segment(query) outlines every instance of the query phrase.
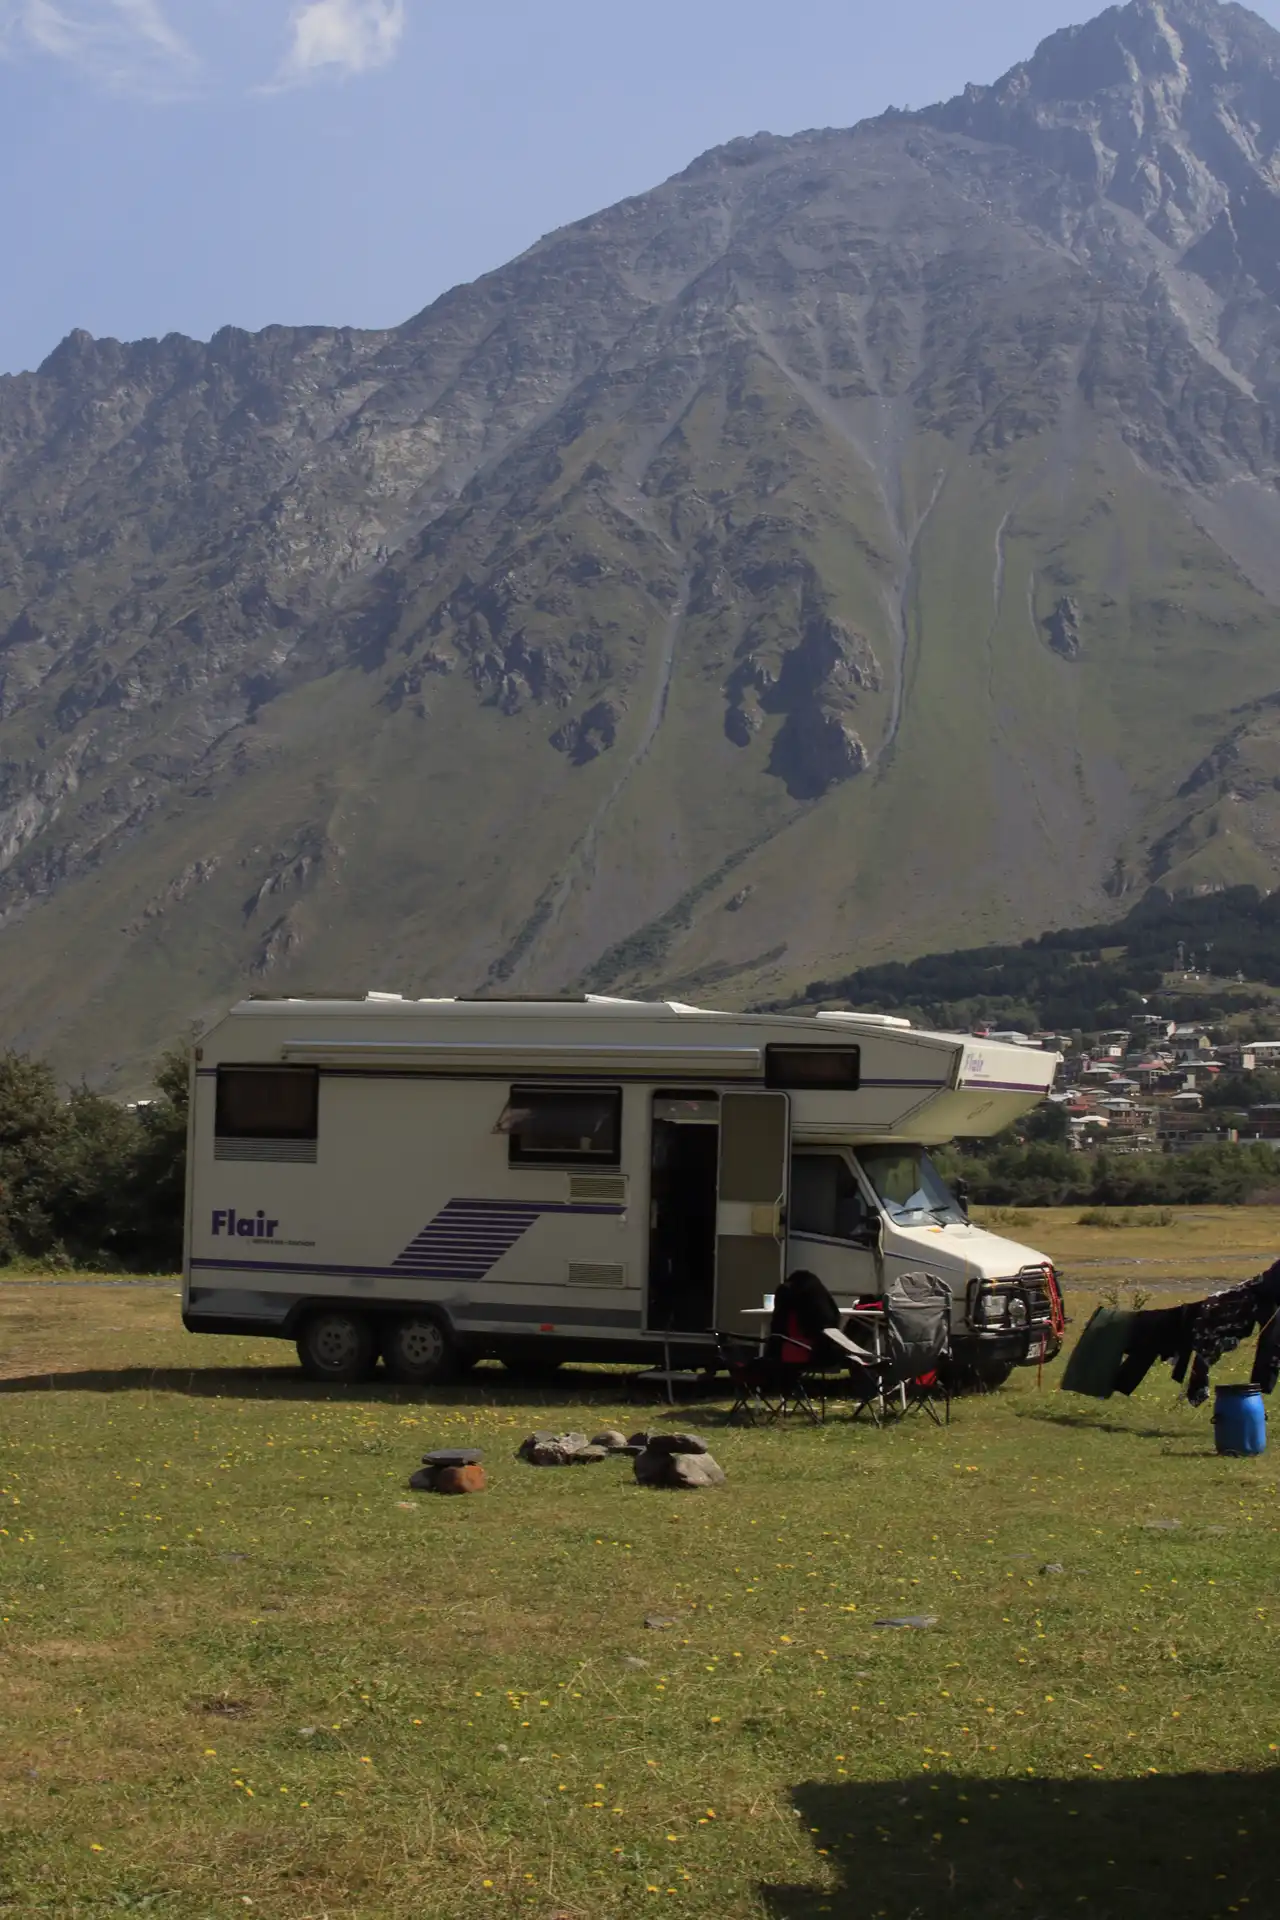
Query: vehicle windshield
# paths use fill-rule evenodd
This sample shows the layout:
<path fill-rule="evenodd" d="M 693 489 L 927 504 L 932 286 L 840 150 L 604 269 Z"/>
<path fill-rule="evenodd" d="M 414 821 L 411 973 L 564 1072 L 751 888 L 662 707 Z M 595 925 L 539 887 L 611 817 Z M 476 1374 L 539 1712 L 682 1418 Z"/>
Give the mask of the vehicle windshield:
<path fill-rule="evenodd" d="M 896 1223 L 909 1226 L 923 1224 L 964 1224 L 965 1215 L 954 1195 L 923 1148 L 894 1146 L 879 1148 L 860 1148 L 858 1158 L 888 1217 Z"/>

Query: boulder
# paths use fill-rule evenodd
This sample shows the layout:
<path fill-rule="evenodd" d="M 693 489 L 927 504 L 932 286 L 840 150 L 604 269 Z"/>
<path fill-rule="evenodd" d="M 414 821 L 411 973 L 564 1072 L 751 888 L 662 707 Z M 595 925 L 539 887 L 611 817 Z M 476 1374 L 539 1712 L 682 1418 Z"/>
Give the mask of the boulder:
<path fill-rule="evenodd" d="M 602 1448 L 607 1453 L 620 1453 L 625 1452 L 629 1444 L 626 1438 L 621 1432 L 614 1430 L 606 1430 L 592 1437 L 590 1444 L 593 1448 Z"/>
<path fill-rule="evenodd" d="M 436 1482 L 436 1469 L 424 1466 L 412 1474 L 409 1481 L 409 1487 L 415 1491 L 434 1491 Z"/>
<path fill-rule="evenodd" d="M 704 1487 L 724 1484 L 727 1476 L 709 1453 L 696 1454 L 679 1453 L 668 1456 L 668 1484 L 677 1487 Z"/>
<path fill-rule="evenodd" d="M 517 1457 L 539 1467 L 556 1467 L 606 1458 L 606 1451 L 589 1444 L 584 1434 L 572 1433 L 558 1435 L 547 1432 L 535 1432 L 523 1442 L 517 1452 Z"/>
<path fill-rule="evenodd" d="M 484 1468 L 476 1463 L 462 1466 L 440 1468 L 436 1473 L 434 1491 L 440 1494 L 460 1495 L 477 1493 L 486 1490 L 487 1482 Z"/>
<path fill-rule="evenodd" d="M 634 1472 L 639 1485 L 658 1487 L 703 1487 L 723 1484 L 727 1476 L 704 1447 L 701 1451 L 660 1450 L 651 1444 L 634 1458 Z M 679 1438 L 689 1438 L 693 1436 L 673 1436 Z M 661 1436 L 669 1440 L 672 1436 Z"/>
<path fill-rule="evenodd" d="M 646 1448 L 634 1456 L 633 1462 L 635 1477 L 639 1485 L 659 1486 L 667 1484 L 667 1468 L 670 1455 Z"/>

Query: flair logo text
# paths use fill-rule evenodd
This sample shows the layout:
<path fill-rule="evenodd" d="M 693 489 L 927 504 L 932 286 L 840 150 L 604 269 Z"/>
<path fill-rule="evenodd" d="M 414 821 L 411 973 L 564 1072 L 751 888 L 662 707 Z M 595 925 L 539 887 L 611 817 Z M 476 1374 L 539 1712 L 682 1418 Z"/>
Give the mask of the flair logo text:
<path fill-rule="evenodd" d="M 234 1209 L 212 1211 L 212 1237 L 226 1236 L 248 1238 L 273 1239 L 280 1224 L 278 1220 L 268 1219 L 262 1209 L 254 1215 L 238 1215 Z"/>

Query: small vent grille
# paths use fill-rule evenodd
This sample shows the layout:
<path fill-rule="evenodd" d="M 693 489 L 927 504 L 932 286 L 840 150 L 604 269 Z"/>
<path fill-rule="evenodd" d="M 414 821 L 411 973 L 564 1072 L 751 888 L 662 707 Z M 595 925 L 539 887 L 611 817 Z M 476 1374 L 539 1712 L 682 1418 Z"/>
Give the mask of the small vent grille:
<path fill-rule="evenodd" d="M 596 1288 L 623 1288 L 626 1284 L 626 1266 L 620 1263 L 569 1262 L 567 1270 L 568 1285 Z"/>
<path fill-rule="evenodd" d="M 236 1138 L 220 1138 L 215 1140 L 214 1159 L 219 1162 L 317 1164 L 317 1142 L 313 1140 L 291 1140 Z"/>
<path fill-rule="evenodd" d="M 571 1203 L 589 1203 L 623 1205 L 627 1203 L 628 1185 L 626 1176 L 617 1174 L 574 1174 L 569 1176 L 569 1198 Z"/>

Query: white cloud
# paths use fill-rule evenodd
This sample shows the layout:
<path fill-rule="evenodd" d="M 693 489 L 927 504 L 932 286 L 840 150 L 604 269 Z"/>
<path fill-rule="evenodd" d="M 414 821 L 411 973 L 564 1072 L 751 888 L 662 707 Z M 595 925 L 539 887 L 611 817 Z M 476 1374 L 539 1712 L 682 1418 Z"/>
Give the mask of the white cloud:
<path fill-rule="evenodd" d="M 100 83 L 121 91 L 169 93 L 189 86 L 201 64 L 193 50 L 171 24 L 164 9 L 164 0 L 0 0 L 0 51 L 15 57 L 23 53 L 43 54 L 75 66 Z"/>
<path fill-rule="evenodd" d="M 302 83 L 328 70 L 355 76 L 387 63 L 396 55 L 406 26 L 406 0 L 297 0 L 290 17 L 290 43 L 280 78 L 284 85 Z"/>
<path fill-rule="evenodd" d="M 107 90 L 159 99 L 188 95 L 197 85 L 219 87 L 248 81 L 255 42 L 260 52 L 282 29 L 286 47 L 272 83 L 259 92 L 280 92 L 326 77 L 358 76 L 388 64 L 397 54 L 406 29 L 408 0 L 0 0 L 0 59 L 43 57 L 61 62 Z"/>

